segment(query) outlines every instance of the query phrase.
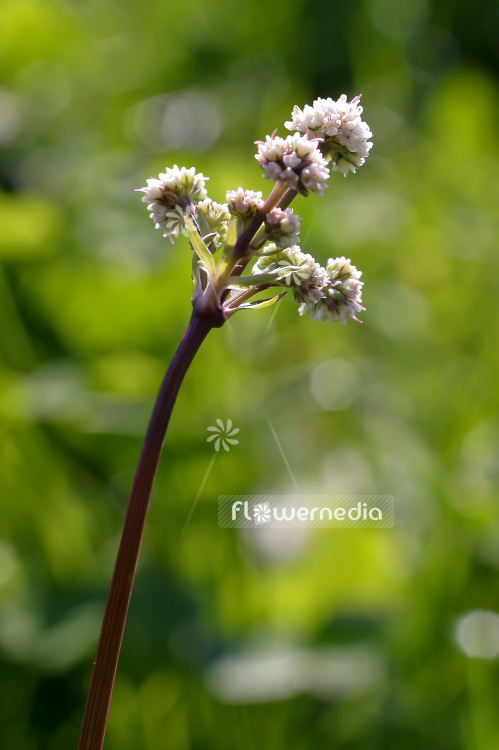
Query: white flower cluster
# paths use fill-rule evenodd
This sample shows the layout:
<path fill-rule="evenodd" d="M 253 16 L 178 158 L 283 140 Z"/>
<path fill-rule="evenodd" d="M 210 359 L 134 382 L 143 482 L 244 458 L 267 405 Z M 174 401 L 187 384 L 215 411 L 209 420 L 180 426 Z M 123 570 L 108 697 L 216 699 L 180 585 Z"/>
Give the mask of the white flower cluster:
<path fill-rule="evenodd" d="M 357 168 L 363 165 L 373 144 L 368 139 L 373 136 L 369 127 L 361 118 L 363 109 L 359 104 L 360 96 L 356 96 L 348 103 L 345 93 L 336 101 L 330 98 L 324 99 L 319 98 L 314 101 L 313 106 L 305 105 L 303 111 L 296 105 L 292 111 L 292 120 L 285 123 L 287 129 L 298 133 L 322 136 L 324 140 L 318 146 L 326 158 L 332 159 L 333 171 L 341 171 L 345 176 L 350 171 L 355 172 Z"/>
<path fill-rule="evenodd" d="M 196 172 L 194 167 L 190 168 L 180 167 L 176 165 L 172 168 L 168 168 L 156 178 L 147 179 L 147 186 L 137 190 L 144 193 L 141 200 L 148 204 L 148 209 L 156 228 L 162 229 L 165 237 L 171 238 L 179 235 L 184 230 L 184 214 L 191 214 L 191 206 L 198 203 L 207 197 L 204 175 Z"/>
<path fill-rule="evenodd" d="M 282 248 L 287 248 L 294 245 L 298 241 L 298 237 L 300 229 L 300 217 L 294 214 L 292 209 L 289 208 L 284 210 L 279 208 L 274 208 L 265 216 L 265 235 L 267 239 L 276 243 L 276 245 Z"/>
<path fill-rule="evenodd" d="M 309 254 L 304 254 L 296 244 L 279 252 L 274 244 L 268 250 L 276 249 L 275 253 L 260 257 L 251 271 L 255 275 L 272 272 L 279 272 L 275 283 L 293 287 L 295 300 L 300 303 L 299 312 L 301 316 L 308 312 L 313 319 L 325 321 L 340 321 L 345 324 L 349 316 L 358 321 L 356 313 L 364 309 L 361 303 L 361 297 L 363 282 L 359 281 L 361 274 L 345 257 L 329 259 L 325 269 Z"/>
<path fill-rule="evenodd" d="M 329 281 L 323 289 L 323 294 L 315 304 L 311 305 L 305 302 L 298 308 L 301 316 L 308 312 L 313 319 L 323 321 L 329 320 L 334 321 L 339 320 L 345 325 L 349 316 L 358 321 L 356 313 L 366 309 L 361 305 L 363 284 L 360 280 L 362 273 L 356 267 L 352 265 L 350 259 L 340 257 L 335 259 L 330 258 L 325 268 Z"/>
<path fill-rule="evenodd" d="M 349 317 L 357 320 L 356 314 L 363 309 L 361 273 L 344 257 L 329 259 L 325 268 L 299 248 L 300 219 L 289 206 L 297 192 L 305 196 L 310 192 L 322 195 L 329 175 L 329 166 L 345 175 L 363 165 L 372 146 L 370 129 L 361 116 L 360 95 L 350 100 L 343 94 L 337 99 L 317 99 L 302 110 L 296 105 L 286 127 L 293 132 L 285 138 L 267 135 L 265 141 L 257 141 L 257 159 L 266 178 L 278 183 L 265 201 L 260 191 L 244 190 L 241 186 L 226 193 L 226 203 L 220 204 L 208 198 L 203 175 L 190 168 L 174 166 L 155 178 L 148 179 L 145 187 L 139 189 L 155 224 L 170 239 L 182 233 L 189 237 L 194 254 L 193 275 L 195 290 L 192 304 L 199 304 L 198 311 L 231 314 L 240 309 L 271 304 L 279 298 L 249 300 L 252 296 L 269 287 L 278 286 L 292 290 L 301 315 L 308 312 L 314 319 L 346 322 Z M 212 256 L 225 244 L 229 226 L 231 238 L 217 261 Z M 245 270 L 250 258 L 256 256 L 257 260 L 249 277 Z M 198 265 L 206 272 L 201 276 Z"/>
<path fill-rule="evenodd" d="M 322 289 L 327 282 L 326 270 L 320 266 L 310 254 L 303 253 L 299 246 L 295 245 L 279 250 L 275 244 L 271 244 L 265 249 L 268 254 L 261 256 L 254 265 L 252 273 L 256 275 L 260 273 L 271 273 L 276 271 L 280 272 L 277 278 L 277 283 L 288 286 L 292 286 L 295 294 L 295 298 L 299 301 L 306 301 L 310 304 L 314 304 L 322 295 Z M 275 253 L 270 254 L 274 249 Z"/>
<path fill-rule="evenodd" d="M 266 142 L 257 142 L 258 151 L 255 157 L 263 168 L 264 176 L 274 181 L 279 181 L 285 186 L 293 189 L 305 195 L 310 191 L 322 195 L 329 173 L 326 160 L 319 149 L 317 140 L 309 140 L 307 136 L 295 133 L 285 138 L 266 136 Z"/>
<path fill-rule="evenodd" d="M 228 205 L 228 209 L 233 216 L 244 219 L 252 218 L 255 214 L 264 204 L 261 191 L 256 191 L 248 190 L 244 191 L 242 187 L 238 187 L 237 190 L 230 190 L 226 192 L 226 197 Z"/>
<path fill-rule="evenodd" d="M 225 239 L 230 215 L 227 204 L 220 204 L 214 201 L 209 198 L 205 198 L 196 205 L 195 210 L 202 237 L 208 242 L 207 236 L 212 235 L 208 238 L 214 243 L 216 249 L 218 249 Z"/>

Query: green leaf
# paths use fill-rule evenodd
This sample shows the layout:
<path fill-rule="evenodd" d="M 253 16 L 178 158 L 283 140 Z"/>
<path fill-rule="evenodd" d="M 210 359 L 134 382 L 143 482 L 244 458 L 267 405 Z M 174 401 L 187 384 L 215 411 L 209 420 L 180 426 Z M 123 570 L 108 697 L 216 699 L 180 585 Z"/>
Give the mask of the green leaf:
<path fill-rule="evenodd" d="M 280 267 L 273 271 L 247 276 L 240 276 L 228 277 L 225 281 L 225 286 L 229 288 L 242 288 L 274 282 L 278 282 L 295 273 L 303 267 L 297 266 L 288 266 L 286 267 Z"/>
<path fill-rule="evenodd" d="M 256 251 L 251 254 L 257 257 L 263 257 L 268 256 L 275 255 L 282 252 L 282 248 L 276 246 L 274 250 L 265 251 L 261 251 L 255 250 Z"/>
<path fill-rule="evenodd" d="M 243 288 L 264 284 L 275 281 L 279 278 L 281 272 L 270 272 L 247 276 L 235 276 L 229 277 L 225 280 L 224 285 L 229 288 Z"/>
<path fill-rule="evenodd" d="M 223 249 L 217 264 L 217 274 L 221 277 L 228 265 L 234 247 L 237 240 L 236 223 L 232 218 L 228 226 L 226 237 Z"/>
<path fill-rule="evenodd" d="M 193 254 L 192 259 L 192 277 L 194 285 L 193 295 L 193 299 L 194 299 L 203 293 L 203 286 L 200 267 L 201 261 L 198 259 L 196 254 Z"/>
<path fill-rule="evenodd" d="M 184 217 L 185 224 L 189 239 L 194 251 L 200 259 L 201 263 L 212 276 L 215 272 L 215 263 L 212 255 L 208 248 L 199 235 L 192 220 L 188 217 Z"/>
<path fill-rule="evenodd" d="M 261 309 L 270 306 L 278 301 L 285 296 L 286 292 L 282 293 L 274 296 L 274 297 L 261 300 L 257 300 L 244 303 L 237 307 L 233 310 L 248 309 Z"/>
<path fill-rule="evenodd" d="M 234 218 L 232 218 L 228 226 L 226 237 L 225 245 L 229 247 L 232 250 L 235 245 L 237 238 L 236 223 Z"/>

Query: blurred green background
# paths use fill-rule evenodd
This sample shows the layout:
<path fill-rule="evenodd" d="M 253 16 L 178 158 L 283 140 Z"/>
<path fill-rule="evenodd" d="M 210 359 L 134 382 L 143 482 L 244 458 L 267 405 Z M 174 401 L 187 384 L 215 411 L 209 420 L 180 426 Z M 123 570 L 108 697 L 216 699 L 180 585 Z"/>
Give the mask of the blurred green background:
<path fill-rule="evenodd" d="M 294 104 L 311 103 L 314 97 L 363 94 L 364 117 L 374 132 L 372 155 L 357 175 L 333 174 L 324 198 L 297 198 L 294 210 L 302 216 L 302 248 L 322 261 L 345 254 L 364 272 L 364 323 L 344 326 L 301 319 L 291 297 L 274 309 L 241 313 L 207 338 L 187 377 L 174 412 L 151 505 L 104 745 L 109 750 L 303 750 L 316 747 L 352 750 L 493 750 L 498 747 L 499 558 L 497 377 L 499 360 L 497 252 L 499 5 L 492 0 L 356 0 L 352 2 L 140 2 L 136 0 L 1 0 L 0 5 L 0 659 L 0 747 L 4 750 L 65 750 L 77 744 L 99 629 L 133 473 L 157 388 L 190 316 L 190 255 L 185 238 L 173 247 L 154 229 L 134 189 L 174 162 L 208 174 L 210 196 L 220 202 L 231 187 L 269 190 L 254 159 L 254 141 L 283 126 Z M 219 494 L 284 493 L 294 489 L 268 422 L 272 422 L 301 492 L 392 494 L 397 504 L 395 529 L 245 533 L 216 526 Z M 240 428 L 240 444 L 216 459 L 184 535 L 182 530 L 214 453 L 206 430 L 219 417 Z"/>

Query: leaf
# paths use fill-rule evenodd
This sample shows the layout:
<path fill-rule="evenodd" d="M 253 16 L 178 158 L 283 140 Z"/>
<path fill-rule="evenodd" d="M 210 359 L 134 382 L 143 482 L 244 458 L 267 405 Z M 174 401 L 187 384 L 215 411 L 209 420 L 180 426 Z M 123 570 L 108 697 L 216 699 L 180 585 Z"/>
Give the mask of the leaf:
<path fill-rule="evenodd" d="M 237 240 L 236 221 L 232 218 L 228 226 L 226 237 L 225 245 L 228 246 L 232 250 Z"/>
<path fill-rule="evenodd" d="M 255 250 L 256 251 L 251 254 L 257 257 L 262 257 L 274 255 L 278 254 L 278 253 L 282 252 L 282 248 L 276 246 L 274 250 L 265 251 L 261 251 Z"/>
<path fill-rule="evenodd" d="M 215 263 L 212 255 L 208 248 L 199 235 L 192 220 L 188 217 L 184 217 L 185 224 L 189 239 L 194 251 L 198 256 L 202 264 L 212 276 L 215 272 Z"/>
<path fill-rule="evenodd" d="M 217 274 L 221 277 L 228 265 L 234 247 L 237 240 L 236 223 L 232 218 L 228 226 L 224 247 L 220 256 L 217 266 Z"/>
<path fill-rule="evenodd" d="M 275 281 L 282 276 L 281 272 L 276 272 L 264 273 L 248 276 L 236 276 L 225 278 L 224 286 L 231 288 L 244 288 L 264 284 Z"/>
<path fill-rule="evenodd" d="M 201 262 L 198 258 L 197 254 L 193 252 L 192 261 L 192 277 L 194 285 L 193 294 L 192 300 L 194 301 L 197 297 L 201 295 L 203 291 L 203 283 L 202 270 L 208 275 L 208 271 L 204 267 L 201 267 Z"/>
<path fill-rule="evenodd" d="M 268 241 L 268 237 L 264 230 L 260 230 L 260 233 L 255 236 L 251 242 L 250 247 L 252 251 L 255 251 L 251 254 L 259 254 L 258 252 L 263 245 Z M 278 248 L 273 252 L 279 252 Z"/>
<path fill-rule="evenodd" d="M 262 300 L 257 300 L 250 302 L 244 303 L 234 308 L 234 311 L 242 309 L 260 309 L 268 307 L 277 302 L 283 297 L 285 296 L 286 292 L 282 293 L 273 297 Z"/>

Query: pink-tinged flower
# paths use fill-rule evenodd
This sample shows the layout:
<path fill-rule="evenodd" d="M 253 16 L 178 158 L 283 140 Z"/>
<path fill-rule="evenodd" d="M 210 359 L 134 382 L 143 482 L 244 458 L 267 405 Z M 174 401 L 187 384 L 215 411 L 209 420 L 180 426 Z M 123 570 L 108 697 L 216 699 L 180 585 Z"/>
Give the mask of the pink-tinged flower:
<path fill-rule="evenodd" d="M 244 191 L 242 187 L 238 187 L 237 190 L 228 190 L 226 196 L 229 212 L 237 218 L 241 218 L 245 219 L 253 217 L 258 209 L 262 207 L 264 203 L 261 191 L 256 191 L 248 190 Z"/>
<path fill-rule="evenodd" d="M 352 265 L 350 259 L 340 257 L 335 259 L 329 259 L 326 266 L 327 280 L 321 291 L 323 295 L 314 303 L 305 300 L 300 306 L 299 311 L 301 316 L 308 312 L 314 320 L 333 321 L 339 320 L 345 325 L 348 317 L 358 321 L 356 314 L 365 309 L 361 303 L 363 282 L 359 281 L 362 274 Z"/>
<path fill-rule="evenodd" d="M 298 237 L 300 229 L 300 217 L 294 214 L 291 208 L 284 209 L 274 208 L 265 216 L 265 233 L 266 239 L 276 243 L 279 247 L 284 248 L 294 245 L 298 242 Z"/>
<path fill-rule="evenodd" d="M 279 251 L 277 247 L 271 244 L 265 250 L 266 254 L 275 248 L 275 253 L 262 255 L 255 264 L 252 271 L 253 275 L 273 273 L 276 277 L 274 285 L 286 286 L 293 289 L 295 299 L 300 302 L 315 303 L 323 294 L 322 290 L 329 278 L 325 269 L 309 254 L 303 253 L 297 245 L 285 248 Z"/>
<path fill-rule="evenodd" d="M 345 93 L 336 101 L 330 98 L 325 99 L 319 98 L 314 101 L 313 106 L 305 105 L 303 111 L 296 105 L 293 110 L 291 120 L 285 123 L 286 128 L 292 131 L 313 136 L 321 136 L 323 140 L 319 145 L 319 149 L 327 159 L 332 161 L 333 171 L 341 171 L 345 176 L 350 171 L 355 172 L 357 168 L 363 165 L 373 144 L 369 140 L 372 135 L 370 128 L 361 118 L 363 108 L 359 105 L 360 95 L 355 97 L 348 103 Z"/>
<path fill-rule="evenodd" d="M 196 173 L 195 168 L 189 168 L 175 166 L 168 169 L 157 178 L 148 178 L 146 186 L 136 191 L 145 193 L 141 200 L 146 203 L 155 227 L 163 230 L 163 235 L 171 239 L 179 235 L 184 230 L 184 215 L 190 215 L 192 206 L 207 198 L 205 186 L 206 177 L 200 173 Z"/>
<path fill-rule="evenodd" d="M 326 160 L 319 149 L 317 140 L 310 140 L 305 136 L 295 133 L 285 138 L 266 136 L 266 142 L 257 142 L 258 151 L 255 157 L 263 168 L 264 176 L 274 181 L 279 181 L 286 187 L 291 188 L 305 195 L 310 191 L 322 195 L 329 173 Z"/>

